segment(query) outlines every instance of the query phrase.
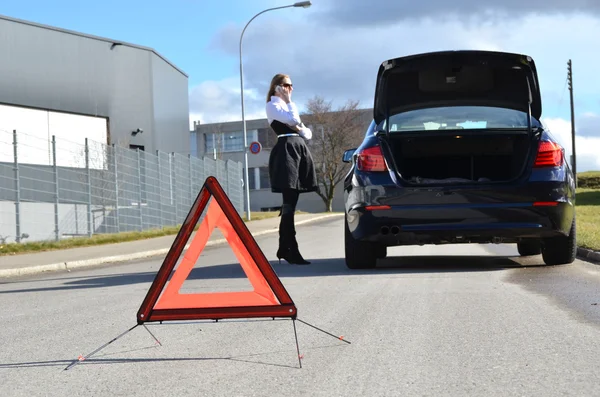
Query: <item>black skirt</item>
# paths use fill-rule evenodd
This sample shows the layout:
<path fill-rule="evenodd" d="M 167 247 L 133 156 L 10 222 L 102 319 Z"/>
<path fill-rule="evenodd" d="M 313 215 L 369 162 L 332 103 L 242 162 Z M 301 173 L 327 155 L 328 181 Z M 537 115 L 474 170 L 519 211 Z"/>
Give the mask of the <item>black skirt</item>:
<path fill-rule="evenodd" d="M 301 193 L 318 191 L 319 190 L 314 162 L 312 156 L 304 138 L 297 136 L 290 137 L 279 137 L 276 144 L 271 151 L 269 161 L 269 174 L 272 192 L 280 193 L 285 189 L 296 189 Z"/>

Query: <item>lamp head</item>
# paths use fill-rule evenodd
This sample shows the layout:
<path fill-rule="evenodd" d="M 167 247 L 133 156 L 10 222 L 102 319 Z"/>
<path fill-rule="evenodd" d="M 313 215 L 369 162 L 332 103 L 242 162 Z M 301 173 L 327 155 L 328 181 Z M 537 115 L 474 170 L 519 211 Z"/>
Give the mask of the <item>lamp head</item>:
<path fill-rule="evenodd" d="M 293 7 L 300 7 L 307 8 L 311 6 L 312 5 L 311 1 L 301 1 L 303 2 L 298 2 L 294 3 Z"/>

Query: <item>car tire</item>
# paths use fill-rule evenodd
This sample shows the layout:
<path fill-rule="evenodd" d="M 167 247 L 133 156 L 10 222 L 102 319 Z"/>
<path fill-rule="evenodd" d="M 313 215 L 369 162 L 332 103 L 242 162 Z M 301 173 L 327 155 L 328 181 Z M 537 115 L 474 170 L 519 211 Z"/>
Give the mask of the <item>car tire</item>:
<path fill-rule="evenodd" d="M 354 239 L 349 229 L 347 221 L 344 221 L 345 231 L 345 237 L 344 241 L 345 245 L 345 260 L 346 266 L 350 269 L 371 269 L 376 267 L 376 262 L 381 252 L 377 248 L 378 244 L 366 241 L 362 241 Z"/>
<path fill-rule="evenodd" d="M 537 241 L 527 241 L 525 242 L 521 242 L 517 244 L 518 251 L 521 256 L 531 256 L 538 255 L 540 254 L 542 250 L 541 243 Z"/>
<path fill-rule="evenodd" d="M 570 231 L 568 236 L 563 236 L 546 239 L 542 249 L 542 254 L 543 260 L 546 265 L 559 265 L 570 264 L 576 259 L 577 251 L 576 226 L 576 220 L 574 216 Z"/>

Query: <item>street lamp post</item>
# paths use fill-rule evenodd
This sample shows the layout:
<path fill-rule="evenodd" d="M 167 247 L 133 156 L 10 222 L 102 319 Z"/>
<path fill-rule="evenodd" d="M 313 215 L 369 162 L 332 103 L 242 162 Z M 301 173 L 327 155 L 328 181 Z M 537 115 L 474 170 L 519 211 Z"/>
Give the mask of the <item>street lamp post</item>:
<path fill-rule="evenodd" d="M 307 8 L 311 6 L 311 1 L 302 1 L 290 5 L 271 8 L 262 11 L 257 14 L 248 21 L 241 34 L 239 43 L 240 73 L 241 102 L 243 130 L 244 148 L 245 187 L 246 203 L 246 214 L 247 220 L 251 220 L 250 201 L 249 180 L 248 157 L 248 148 L 246 124 L 245 119 L 243 81 L 242 54 L 242 41 L 244 33 L 249 24 L 257 17 L 262 14 L 269 11 L 286 8 L 295 7 L 300 7 Z"/>

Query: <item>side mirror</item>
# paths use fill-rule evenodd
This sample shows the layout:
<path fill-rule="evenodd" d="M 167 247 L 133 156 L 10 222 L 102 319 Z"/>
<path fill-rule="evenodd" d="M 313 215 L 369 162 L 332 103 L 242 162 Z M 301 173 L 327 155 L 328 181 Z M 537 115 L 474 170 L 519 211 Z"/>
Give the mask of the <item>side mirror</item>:
<path fill-rule="evenodd" d="M 344 152 L 342 161 L 345 163 L 349 163 L 353 160 L 352 159 L 354 152 L 355 154 L 356 148 L 348 150 L 347 150 Z"/>

